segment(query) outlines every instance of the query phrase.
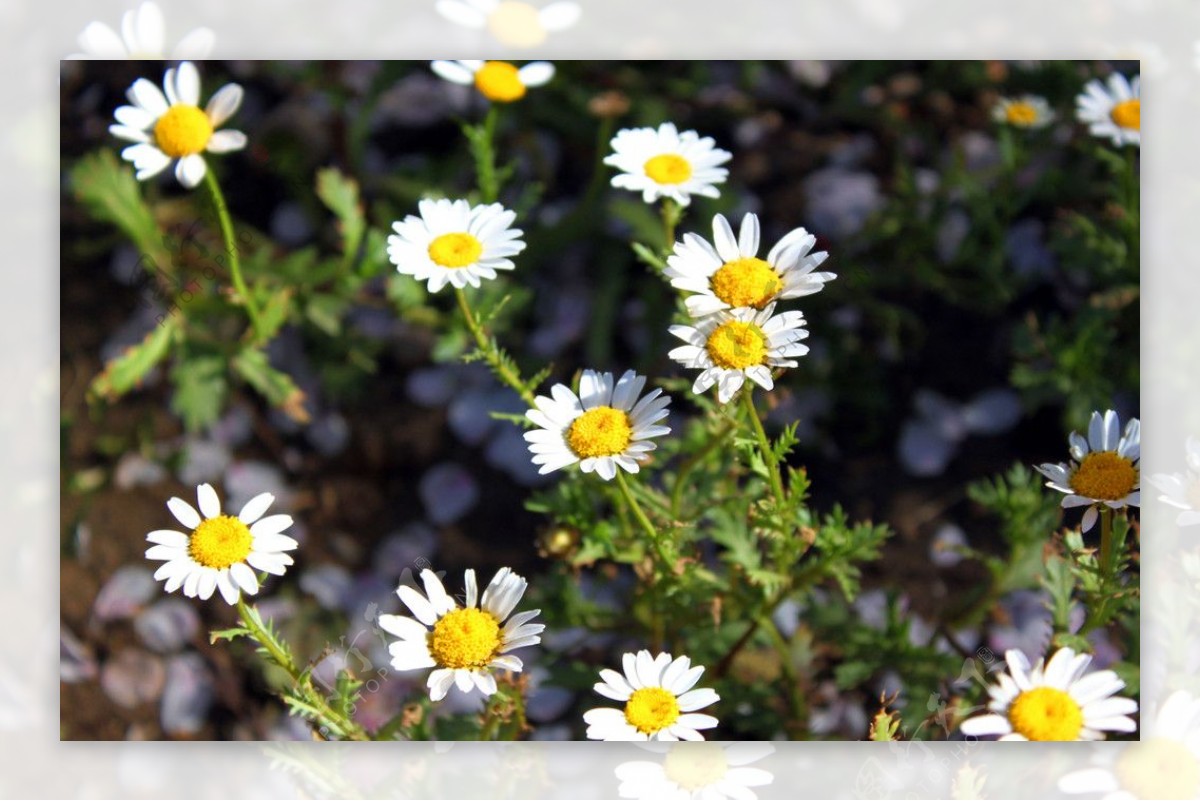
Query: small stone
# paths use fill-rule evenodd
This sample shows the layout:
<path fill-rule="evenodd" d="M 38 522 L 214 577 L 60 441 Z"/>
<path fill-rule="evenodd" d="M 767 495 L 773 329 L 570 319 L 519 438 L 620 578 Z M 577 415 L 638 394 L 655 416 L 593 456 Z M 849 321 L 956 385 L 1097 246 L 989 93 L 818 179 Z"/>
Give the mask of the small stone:
<path fill-rule="evenodd" d="M 95 679 L 98 671 L 97 664 L 92 649 L 76 637 L 67 627 L 63 624 L 60 628 L 60 654 L 59 669 L 61 682 L 74 683 Z"/>
<path fill-rule="evenodd" d="M 104 663 L 100 676 L 100 684 L 106 695 L 118 705 L 129 708 L 157 700 L 163 692 L 167 673 L 160 658 L 138 649 L 126 648 Z"/>
<path fill-rule="evenodd" d="M 168 475 L 167 470 L 160 464 L 137 453 L 127 453 L 121 457 L 114 471 L 113 481 L 116 487 L 127 490 L 136 487 L 154 485 L 166 479 Z"/>
<path fill-rule="evenodd" d="M 129 618 L 136 614 L 156 593 L 157 585 L 150 570 L 139 566 L 124 566 L 115 571 L 96 596 L 92 609 L 95 619 L 104 622 Z"/>
<path fill-rule="evenodd" d="M 452 523 L 460 519 L 474 507 L 479 498 L 478 485 L 470 473 L 458 464 L 446 462 L 434 466 L 425 473 L 418 486 L 418 493 L 425 508 L 426 515 L 434 524 L 443 525 Z"/>
<path fill-rule="evenodd" d="M 166 679 L 160 711 L 160 722 L 165 732 L 172 736 L 193 735 L 200 731 L 205 722 L 214 697 L 215 690 L 214 681 L 209 669 L 201 657 L 193 653 L 187 653 L 170 658 L 167 664 Z"/>
<path fill-rule="evenodd" d="M 220 442 L 197 438 L 189 438 L 183 448 L 183 459 L 178 473 L 180 481 L 189 486 L 196 486 L 202 483 L 216 481 L 227 468 L 231 460 L 229 448 Z"/>
<path fill-rule="evenodd" d="M 194 604 L 179 598 L 167 598 L 158 602 L 138 615 L 134 622 L 134 629 L 144 644 L 153 651 L 164 654 L 179 651 L 195 638 L 200 628 L 200 620 Z"/>
<path fill-rule="evenodd" d="M 340 609 L 349 591 L 352 580 L 348 571 L 340 565 L 327 563 L 306 570 L 301 576 L 299 582 L 300 588 L 314 597 L 325 609 Z"/>

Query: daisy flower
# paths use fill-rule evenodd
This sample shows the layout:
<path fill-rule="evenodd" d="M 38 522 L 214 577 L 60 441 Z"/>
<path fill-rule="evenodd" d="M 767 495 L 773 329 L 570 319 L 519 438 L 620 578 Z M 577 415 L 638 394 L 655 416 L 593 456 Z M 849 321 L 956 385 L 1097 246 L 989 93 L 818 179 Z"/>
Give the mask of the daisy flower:
<path fill-rule="evenodd" d="M 78 37 L 78 43 L 84 52 L 68 57 L 72 59 L 163 59 L 165 55 L 165 25 L 161 10 L 154 2 L 144 2 L 135 10 L 126 11 L 122 18 L 119 34 L 106 24 L 97 21 L 89 24 Z M 171 51 L 172 59 L 206 59 L 212 49 L 215 37 L 210 29 L 201 27 L 186 34 Z"/>
<path fill-rule="evenodd" d="M 1121 435 L 1117 413 L 1109 409 L 1102 417 L 1099 412 L 1093 412 L 1086 441 L 1079 433 L 1072 432 L 1069 439 L 1072 463 L 1047 463 L 1037 466 L 1037 470 L 1050 479 L 1045 485 L 1068 495 L 1062 502 L 1063 509 L 1088 505 L 1083 517 L 1081 531 L 1091 530 L 1098 516 L 1097 504 L 1103 504 L 1113 509 L 1140 505 L 1139 472 L 1140 444 L 1140 422 L 1135 418 L 1130 420 Z"/>
<path fill-rule="evenodd" d="M 203 110 L 199 105 L 201 87 L 199 74 L 193 63 L 185 61 L 176 68 L 166 69 L 162 91 L 146 78 L 138 79 L 126 93 L 132 105 L 118 107 L 114 113 L 117 123 L 108 128 L 113 135 L 135 143 L 122 151 L 122 157 L 135 165 L 137 180 L 145 180 L 159 173 L 176 159 L 175 176 L 184 187 L 193 188 L 204 178 L 207 168 L 203 153 L 225 153 L 242 149 L 248 140 L 240 130 L 215 130 L 234 114 L 240 105 L 244 91 L 238 84 L 228 84 L 216 92 Z"/>
<path fill-rule="evenodd" d="M 701 742 L 695 743 L 647 744 L 645 748 L 668 748 L 662 761 L 639 760 L 620 763 L 614 771 L 621 783 L 617 791 L 622 798 L 647 799 L 752 799 L 757 797 L 751 788 L 769 785 L 775 778 L 768 770 L 749 766 L 775 752 L 770 743 L 752 742 L 730 743 Z"/>
<path fill-rule="evenodd" d="M 165 529 L 148 532 L 146 539 L 155 544 L 144 553 L 147 559 L 165 561 L 154 574 L 154 580 L 166 580 L 164 588 L 169 594 L 182 586 L 185 596 L 209 599 L 217 589 L 228 604 L 237 604 L 242 591 L 254 596 L 259 588 L 254 569 L 281 576 L 294 561 L 286 552 L 297 548 L 297 541 L 281 533 L 293 524 L 290 515 L 280 514 L 262 517 L 275 498 L 271 493 L 262 493 L 250 499 L 236 517 L 222 514 L 219 498 L 210 483 L 197 486 L 198 511 L 181 498 L 173 497 L 166 504 L 173 515 L 190 533 Z"/>
<path fill-rule="evenodd" d="M 692 689 L 705 669 L 701 666 L 692 667 L 688 657 L 682 656 L 675 659 L 668 653 L 661 653 L 653 658 L 647 649 L 635 654 L 623 654 L 624 675 L 610 669 L 602 669 L 599 674 L 604 681 L 594 684 L 594 690 L 601 695 L 624 704 L 624 709 L 598 708 L 587 711 L 583 717 L 589 727 L 585 735 L 590 739 L 630 741 L 645 740 L 704 740 L 698 730 L 714 728 L 718 723 L 716 717 L 695 712 L 718 701 L 720 697 L 712 689 Z"/>
<path fill-rule="evenodd" d="M 1083 794 L 1106 801 L 1130 801 L 1134 799 L 1192 799 L 1200 797 L 1200 701 L 1187 690 L 1179 690 L 1170 695 L 1156 712 L 1143 716 L 1150 721 L 1142 726 L 1141 741 L 1126 744 L 1120 751 L 1098 750 L 1093 753 L 1091 767 L 1064 775 L 1058 782 L 1058 789 L 1063 793 Z"/>
<path fill-rule="evenodd" d="M 796 228 L 783 237 L 769 252 L 766 259 L 757 258 L 760 242 L 760 229 L 757 215 L 745 214 L 737 238 L 726 218 L 718 213 L 713 219 L 713 244 L 689 232 L 675 245 L 664 272 L 675 288 L 694 293 L 685 301 L 688 312 L 694 317 L 701 317 L 726 309 L 744 307 L 759 309 L 776 300 L 806 296 L 820 291 L 826 282 L 837 277 L 834 273 L 812 271 L 827 259 L 828 252 L 809 253 L 817 239 L 804 228 Z"/>
<path fill-rule="evenodd" d="M 545 41 L 548 33 L 562 31 L 574 25 L 583 13 L 579 4 L 570 0 L 558 0 L 539 8 L 527 3 L 516 0 L 437 0 L 436 9 L 443 17 L 461 26 L 474 29 L 487 29 L 500 43 L 515 47 L 534 47 Z"/>
<path fill-rule="evenodd" d="M 1001 98 L 992 109 L 993 121 L 1019 128 L 1032 129 L 1044 128 L 1054 120 L 1056 115 L 1044 97 L 1028 94 L 1013 98 Z"/>
<path fill-rule="evenodd" d="M 1176 524 L 1180 526 L 1200 525 L 1200 439 L 1189 436 L 1186 442 L 1186 456 L 1187 470 L 1185 474 L 1155 474 L 1146 480 L 1162 492 L 1158 499 L 1162 502 L 1181 510 L 1176 519 Z"/>
<path fill-rule="evenodd" d="M 539 474 L 545 474 L 579 462 L 583 473 L 595 472 L 605 480 L 613 480 L 618 466 L 631 474 L 639 471 L 639 462 L 657 447 L 650 439 L 670 433 L 670 427 L 655 424 L 667 416 L 670 399 L 657 388 L 640 397 L 646 378 L 629 369 L 614 383 L 613 374 L 584 370 L 580 379 L 578 396 L 562 383 L 551 387 L 551 397 L 539 396 L 535 398 L 536 408 L 526 412 L 526 417 L 541 428 L 524 433 L 534 464 L 540 465 Z"/>
<path fill-rule="evenodd" d="M 514 102 L 524 97 L 528 88 L 543 86 L 553 77 L 555 70 L 551 63 L 543 61 L 530 62 L 519 68 L 509 62 L 497 61 L 460 60 L 454 61 L 440 60 L 431 62 L 431 69 L 444 80 L 463 85 L 473 85 L 489 101 L 503 103 Z"/>
<path fill-rule="evenodd" d="M 1076 118 L 1088 126 L 1093 136 L 1110 138 L 1115 146 L 1130 144 L 1140 146 L 1140 76 L 1135 76 L 1131 82 L 1119 73 L 1114 73 L 1108 77 L 1107 88 L 1097 79 L 1090 80 L 1076 100 Z"/>
<path fill-rule="evenodd" d="M 713 138 L 700 136 L 694 131 L 678 132 L 674 124 L 667 122 L 655 128 L 621 129 L 610 142 L 614 153 L 604 158 L 604 163 L 623 171 L 610 182 L 615 187 L 642 192 L 644 202 L 651 203 L 660 197 L 668 197 L 685 206 L 689 204 L 691 195 L 720 197 L 716 184 L 725 182 L 729 171 L 721 166 L 733 156 L 730 152 L 715 147 Z"/>
<path fill-rule="evenodd" d="M 1007 672 L 998 674 L 998 683 L 989 687 L 989 713 L 966 719 L 959 728 L 964 735 L 978 737 L 1000 734 L 1000 740 L 1068 741 L 1104 739 L 1106 731 L 1131 733 L 1136 731 L 1136 723 L 1128 716 L 1137 712 L 1137 703 L 1130 699 L 1113 696 L 1126 685 L 1113 671 L 1105 670 L 1084 674 L 1092 659 L 1090 654 L 1076 654 L 1071 648 L 1060 648 L 1046 664 L 1042 658 L 1031 668 L 1028 660 L 1021 651 L 1013 649 L 1006 652 Z"/>
<path fill-rule="evenodd" d="M 396 670 L 413 670 L 433 667 L 427 682 L 432 702 L 443 699 L 453 684 L 466 694 L 476 687 L 485 697 L 495 693 L 497 686 L 492 671 L 498 669 L 520 672 L 523 662 L 509 651 L 539 643 L 545 625 L 529 623 L 541 610 L 532 610 L 511 614 L 527 588 L 527 581 L 506 567 L 499 570 L 485 589 L 479 604 L 475 571 L 465 570 L 465 606 L 461 607 L 447 593 L 437 575 L 427 568 L 421 574 L 425 595 L 406 585 L 400 585 L 396 592 L 414 616 L 380 615 L 377 620 L 382 628 L 401 639 L 388 647 Z"/>
<path fill-rule="evenodd" d="M 748 378 L 766 390 L 773 389 L 772 368 L 798 366 L 790 357 L 804 355 L 810 349 L 800 342 L 808 336 L 802 311 L 790 311 L 773 316 L 775 304 L 771 303 L 760 311 L 751 307 L 720 311 L 699 320 L 693 325 L 674 325 L 669 328 L 670 333 L 688 343 L 670 351 L 668 356 L 688 368 L 702 370 L 693 385 L 693 393 L 702 394 L 715 384 L 718 389 L 718 402 L 727 403 Z"/>
<path fill-rule="evenodd" d="M 467 200 L 427 199 L 419 202 L 419 216 L 409 215 L 402 221 L 393 224 L 394 234 L 388 237 L 388 255 L 400 273 L 414 276 L 418 280 L 427 280 L 429 292 L 437 292 L 448 283 L 457 289 L 469 285 L 479 287 L 482 279 L 495 279 L 497 270 L 513 270 L 515 264 L 509 259 L 527 247 L 521 239 L 522 231 L 512 227 L 516 214 L 497 203 L 472 207 Z"/>

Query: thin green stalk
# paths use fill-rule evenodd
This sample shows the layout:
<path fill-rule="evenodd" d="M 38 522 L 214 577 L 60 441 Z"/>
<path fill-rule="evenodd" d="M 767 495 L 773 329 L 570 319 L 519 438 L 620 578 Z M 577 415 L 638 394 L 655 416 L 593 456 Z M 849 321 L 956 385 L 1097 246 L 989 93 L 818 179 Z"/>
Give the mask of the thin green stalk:
<path fill-rule="evenodd" d="M 479 137 L 476 143 L 476 155 L 477 178 L 482 202 L 486 204 L 498 201 L 500 189 L 499 177 L 496 169 L 494 139 L 498 116 L 497 104 L 492 103 L 489 108 L 481 127 Z"/>
<path fill-rule="evenodd" d="M 511 366 L 500 358 L 488 337 L 474 316 L 463 289 L 455 286 L 456 298 L 466 324 L 473 336 L 478 347 L 495 374 L 505 383 L 517 392 L 529 407 L 535 406 L 533 393 L 527 388 L 519 375 L 515 373 Z"/>
<path fill-rule="evenodd" d="M 763 460 L 768 470 L 770 484 L 777 503 L 781 506 L 786 502 L 786 496 L 778 463 L 773 454 L 770 443 L 753 402 L 751 385 L 747 384 L 742 391 L 742 400 L 755 432 Z"/>
<path fill-rule="evenodd" d="M 807 728 L 807 715 L 804 701 L 796 672 L 791 660 L 792 654 L 787 642 L 773 621 L 769 620 L 763 625 L 779 656 L 788 699 L 790 704 L 793 719 L 791 728 L 793 732 L 805 732 Z"/>
<path fill-rule="evenodd" d="M 626 503 L 641 527 L 646 533 L 664 565 L 669 568 L 671 565 L 671 561 L 665 550 L 661 535 L 647 516 L 631 491 L 622 469 L 617 467 L 616 477 L 618 486 Z"/>
<path fill-rule="evenodd" d="M 674 250 L 676 226 L 682 215 L 682 208 L 677 202 L 670 198 L 663 198 L 661 213 L 664 231 L 664 253 L 670 253 Z"/>
<path fill-rule="evenodd" d="M 217 214 L 226 252 L 228 256 L 231 275 L 235 289 L 245 306 L 256 336 L 261 336 L 261 316 L 253 298 L 248 290 L 241 272 L 239 252 L 234 236 L 232 222 L 225 199 L 213 172 L 210 167 L 205 172 L 204 180 L 209 192 Z"/>
<path fill-rule="evenodd" d="M 1111 576 L 1113 568 L 1112 527 L 1113 510 L 1106 505 L 1101 505 L 1100 510 L 1101 539 L 1099 560 L 1102 578 L 1106 583 Z"/>
<path fill-rule="evenodd" d="M 671 519 L 678 520 L 680 516 L 683 492 L 687 485 L 687 480 L 693 470 L 703 462 L 713 450 L 722 444 L 725 440 L 736 428 L 736 422 L 727 419 L 721 429 L 716 432 L 700 450 L 693 454 L 681 464 L 672 488 L 670 507 Z"/>

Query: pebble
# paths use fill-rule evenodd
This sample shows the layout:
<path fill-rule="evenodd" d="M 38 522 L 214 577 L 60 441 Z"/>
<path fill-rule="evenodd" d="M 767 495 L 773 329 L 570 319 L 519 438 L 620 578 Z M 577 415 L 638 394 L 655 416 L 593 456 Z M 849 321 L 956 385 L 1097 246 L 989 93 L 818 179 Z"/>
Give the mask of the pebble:
<path fill-rule="evenodd" d="M 429 469 L 420 480 L 418 492 L 425 509 L 426 517 L 438 526 L 450 524 L 462 518 L 475 506 L 479 499 L 479 490 L 476 481 L 466 469 L 456 463 L 444 462 Z"/>
<path fill-rule="evenodd" d="M 167 672 L 160 658 L 139 649 L 125 648 L 103 664 L 100 675 L 100 684 L 106 695 L 118 705 L 129 708 L 157 700 L 163 693 Z"/>
<path fill-rule="evenodd" d="M 314 597 L 325 609 L 340 609 L 349 591 L 352 579 L 347 569 L 338 564 L 326 563 L 306 570 L 300 577 L 299 584 L 301 589 Z"/>
<path fill-rule="evenodd" d="M 182 649 L 195 638 L 200 628 L 200 619 L 193 603 L 180 598 L 166 598 L 156 603 L 139 614 L 134 622 L 134 629 L 144 644 L 153 651 L 164 654 L 174 653 Z"/>
<path fill-rule="evenodd" d="M 168 474 L 166 469 L 160 464 L 137 453 L 130 452 L 123 455 L 120 459 L 114 471 L 113 481 L 116 487 L 127 490 L 136 487 L 153 485 L 165 480 Z"/>
<path fill-rule="evenodd" d="M 171 657 L 167 664 L 167 680 L 163 691 L 160 712 L 160 721 L 164 731 L 173 736 L 197 734 L 204 725 L 215 694 L 214 680 L 208 667 L 199 655 L 191 653 Z"/>
<path fill-rule="evenodd" d="M 227 468 L 231 461 L 230 449 L 226 445 L 216 441 L 198 438 L 189 438 L 184 444 L 182 459 L 178 474 L 180 481 L 189 486 L 216 481 Z"/>
<path fill-rule="evenodd" d="M 91 648 L 80 640 L 63 624 L 60 628 L 60 657 L 59 664 L 60 680 L 69 683 L 76 683 L 94 679 L 98 671 L 97 663 Z"/>
<path fill-rule="evenodd" d="M 157 592 L 157 585 L 150 570 L 140 566 L 124 566 L 115 571 L 98 593 L 92 607 L 93 616 L 98 621 L 105 622 L 133 617 Z"/>

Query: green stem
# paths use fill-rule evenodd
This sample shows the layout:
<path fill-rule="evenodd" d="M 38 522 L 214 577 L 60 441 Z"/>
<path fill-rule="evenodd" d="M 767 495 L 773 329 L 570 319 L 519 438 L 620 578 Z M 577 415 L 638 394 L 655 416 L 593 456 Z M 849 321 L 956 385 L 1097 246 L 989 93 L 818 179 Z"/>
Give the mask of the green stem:
<path fill-rule="evenodd" d="M 487 204 L 497 202 L 500 190 L 499 177 L 496 169 L 494 140 L 499 110 L 494 103 L 489 106 L 488 111 L 482 124 L 476 157 L 478 181 L 482 203 Z"/>
<path fill-rule="evenodd" d="M 670 568 L 672 561 L 665 549 L 663 539 L 658 531 L 643 510 L 641 506 L 630 489 L 622 469 L 617 467 L 616 477 L 617 483 L 625 502 L 642 528 L 649 538 L 665 567 Z"/>
<path fill-rule="evenodd" d="M 801 690 L 791 658 L 791 651 L 786 640 L 773 621 L 769 620 L 763 625 L 779 656 L 783 675 L 793 718 L 790 728 L 793 732 L 804 732 L 807 728 L 805 719 L 807 715 Z"/>
<path fill-rule="evenodd" d="M 478 347 L 495 374 L 505 383 L 517 392 L 529 407 L 535 407 L 534 395 L 525 385 L 520 376 L 516 374 L 509 364 L 500 358 L 488 337 L 474 316 L 463 289 L 455 286 L 456 298 L 466 324 L 473 336 Z"/>
<path fill-rule="evenodd" d="M 707 443 L 698 451 L 692 455 L 681 464 L 672 488 L 670 503 L 670 509 L 671 519 L 679 520 L 682 503 L 683 492 L 687 485 L 687 480 L 693 470 L 706 459 L 709 454 L 723 443 L 726 438 L 736 429 L 736 422 L 727 419 L 722 428 L 710 437 Z"/>
<path fill-rule="evenodd" d="M 664 253 L 669 254 L 673 252 L 675 244 L 675 235 L 676 227 L 682 213 L 682 208 L 677 202 L 670 198 L 664 198 L 661 207 L 661 214 L 664 231 Z"/>
<path fill-rule="evenodd" d="M 246 309 L 256 336 L 261 336 L 261 317 L 256 304 L 245 283 L 241 270 L 239 252 L 234 236 L 232 222 L 225 199 L 213 172 L 210 167 L 205 173 L 204 181 L 210 193 L 217 215 L 225 247 L 229 260 L 230 271 L 234 286 Z"/>
<path fill-rule="evenodd" d="M 1113 558 L 1112 537 L 1112 520 L 1113 510 L 1106 505 L 1101 505 L 1100 512 L 1101 537 L 1099 559 L 1102 578 L 1105 583 L 1111 576 L 1113 567 L 1112 562 Z"/>
<path fill-rule="evenodd" d="M 747 384 L 742 391 L 742 400 L 757 437 L 762 457 L 768 471 L 771 487 L 778 505 L 782 507 L 786 500 L 786 496 L 778 463 L 773 454 L 770 443 L 753 402 L 751 385 Z"/>

